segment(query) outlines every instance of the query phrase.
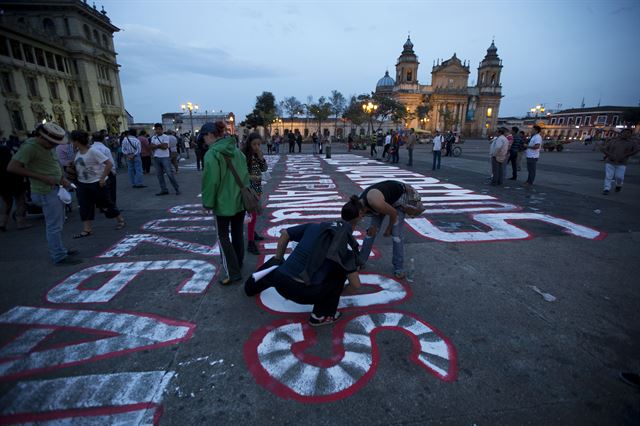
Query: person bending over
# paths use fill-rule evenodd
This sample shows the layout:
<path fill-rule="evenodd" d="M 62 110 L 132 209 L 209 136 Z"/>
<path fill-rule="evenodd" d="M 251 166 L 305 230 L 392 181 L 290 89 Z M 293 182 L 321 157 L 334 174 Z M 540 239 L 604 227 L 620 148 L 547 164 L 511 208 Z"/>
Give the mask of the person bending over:
<path fill-rule="evenodd" d="M 280 295 L 299 304 L 313 304 L 313 310 L 308 321 L 314 327 L 331 324 L 340 318 L 340 314 L 337 310 L 340 294 L 355 294 L 361 287 L 358 271 L 360 265 L 358 246 L 352 234 L 354 229 L 364 215 L 364 205 L 355 194 L 342 208 L 341 221 L 303 224 L 282 230 L 278 243 L 275 257 L 260 268 L 265 269 L 271 263 L 276 263 L 267 274 L 256 282 L 256 273 L 245 282 L 245 291 L 248 296 L 253 296 L 273 286 Z M 299 242 L 292 253 L 284 261 L 284 255 L 289 241 Z M 348 287 L 344 286 L 346 278 L 349 282 Z"/>

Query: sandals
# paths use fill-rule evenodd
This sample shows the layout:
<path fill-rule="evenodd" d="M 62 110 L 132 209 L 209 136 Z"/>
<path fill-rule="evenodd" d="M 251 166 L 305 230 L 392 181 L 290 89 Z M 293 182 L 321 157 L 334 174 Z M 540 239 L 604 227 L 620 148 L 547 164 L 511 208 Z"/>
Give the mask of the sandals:
<path fill-rule="evenodd" d="M 93 233 L 92 231 L 82 231 L 81 233 L 73 235 L 73 239 L 76 239 L 88 237 L 94 234 Z"/>
<path fill-rule="evenodd" d="M 117 226 L 115 228 L 116 230 L 120 230 L 124 228 L 126 226 L 126 222 L 124 221 L 120 222 L 118 222 Z"/>

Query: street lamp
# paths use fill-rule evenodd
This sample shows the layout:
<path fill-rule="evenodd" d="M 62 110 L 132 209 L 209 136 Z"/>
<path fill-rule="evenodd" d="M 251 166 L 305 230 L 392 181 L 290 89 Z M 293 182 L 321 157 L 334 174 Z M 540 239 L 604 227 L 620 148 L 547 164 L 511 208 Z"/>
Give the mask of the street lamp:
<path fill-rule="evenodd" d="M 194 131 L 193 116 L 193 110 L 197 111 L 200 107 L 196 104 L 191 103 L 193 102 L 188 102 L 185 104 L 181 104 L 181 109 L 184 111 L 188 110 L 189 112 L 190 121 L 191 127 L 191 137 L 194 137 L 195 133 Z"/>
<path fill-rule="evenodd" d="M 532 116 L 538 117 L 539 114 L 544 114 L 545 110 L 545 109 L 544 105 L 541 105 L 539 104 L 529 110 Z"/>
<path fill-rule="evenodd" d="M 370 135 L 373 128 L 372 119 L 373 115 L 377 110 L 379 106 L 370 101 L 367 103 L 363 103 L 362 106 L 363 111 L 368 114 L 370 118 L 369 123 L 370 128 L 368 128 L 368 134 Z"/>
<path fill-rule="evenodd" d="M 235 118 L 233 113 L 229 113 L 228 116 L 228 121 L 230 124 L 231 130 L 231 134 L 234 134 L 235 132 L 235 126 L 234 128 L 235 122 Z"/>

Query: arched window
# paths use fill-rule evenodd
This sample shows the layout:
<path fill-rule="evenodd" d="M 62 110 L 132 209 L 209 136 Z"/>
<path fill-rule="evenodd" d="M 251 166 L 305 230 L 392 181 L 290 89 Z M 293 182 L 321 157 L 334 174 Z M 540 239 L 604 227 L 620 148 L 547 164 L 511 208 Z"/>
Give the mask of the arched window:
<path fill-rule="evenodd" d="M 480 79 L 480 83 L 481 85 L 484 84 L 485 80 L 485 75 L 486 74 L 482 73 Z"/>
<path fill-rule="evenodd" d="M 91 40 L 91 33 L 88 25 L 84 24 L 83 27 L 84 34 L 87 39 L 90 40 Z"/>
<path fill-rule="evenodd" d="M 106 35 L 104 33 L 102 36 L 102 43 L 105 48 L 108 48 L 109 46 L 108 40 Z"/>
<path fill-rule="evenodd" d="M 491 86 L 495 86 L 496 82 L 496 74 L 494 74 L 496 73 L 492 74 L 491 81 Z"/>
<path fill-rule="evenodd" d="M 94 40 L 97 44 L 100 44 L 100 40 L 98 32 L 94 28 L 93 32 L 93 36 Z"/>
<path fill-rule="evenodd" d="M 56 30 L 54 22 L 49 18 L 45 18 L 43 21 L 43 25 L 44 31 L 48 34 L 54 35 L 56 34 Z"/>
<path fill-rule="evenodd" d="M 411 82 L 412 80 L 412 71 L 410 70 L 408 71 L 407 72 L 407 82 Z"/>

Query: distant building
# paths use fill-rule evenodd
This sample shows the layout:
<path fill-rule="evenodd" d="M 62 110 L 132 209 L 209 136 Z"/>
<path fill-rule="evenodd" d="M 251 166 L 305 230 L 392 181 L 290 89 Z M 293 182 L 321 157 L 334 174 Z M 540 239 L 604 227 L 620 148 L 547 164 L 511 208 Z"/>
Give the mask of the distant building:
<path fill-rule="evenodd" d="M 101 129 L 117 132 L 125 128 L 127 122 L 113 40 L 113 34 L 120 30 L 111 23 L 104 9 L 100 11 L 79 0 L 52 0 L 46 1 L 8 0 L 2 2 L 0 18 L 0 73 L 2 97 L 0 104 L 0 126 L 5 133 L 13 132 L 22 137 L 44 120 L 55 121 L 68 130 L 83 129 L 94 131 Z"/>
<path fill-rule="evenodd" d="M 547 138 L 562 140 L 583 140 L 588 137 L 597 139 L 608 138 L 613 136 L 617 128 L 623 127 L 623 116 L 625 112 L 636 108 L 635 107 L 621 106 L 597 106 L 599 107 L 576 108 L 563 110 L 549 115 L 546 117 L 543 135 Z"/>
<path fill-rule="evenodd" d="M 405 127 L 421 128 L 432 131 L 438 129 L 442 131 L 455 130 L 470 136 L 485 136 L 495 129 L 502 96 L 500 78 L 503 65 L 502 60 L 498 57 L 496 45 L 492 42 L 478 68 L 477 83 L 473 86 L 468 85 L 470 70 L 469 62 L 460 60 L 455 54 L 448 60 L 434 62 L 431 72 L 431 85 L 421 85 L 418 81 L 418 58 L 413 49 L 413 42 L 408 38 L 396 63 L 396 79 L 391 78 L 388 72 L 376 84 L 376 93 L 388 95 L 403 103 L 412 117 L 405 123 Z M 418 117 L 418 108 L 424 104 L 428 104 L 431 109 L 427 117 Z"/>
<path fill-rule="evenodd" d="M 227 121 L 230 125 L 234 125 L 235 117 L 232 112 L 225 112 L 220 111 L 211 113 L 207 112 L 203 113 L 199 112 L 192 114 L 192 121 L 188 112 L 172 112 L 162 114 L 162 118 L 161 122 L 164 130 L 173 130 L 178 133 L 197 133 L 204 123 L 208 122 L 223 121 Z"/>

